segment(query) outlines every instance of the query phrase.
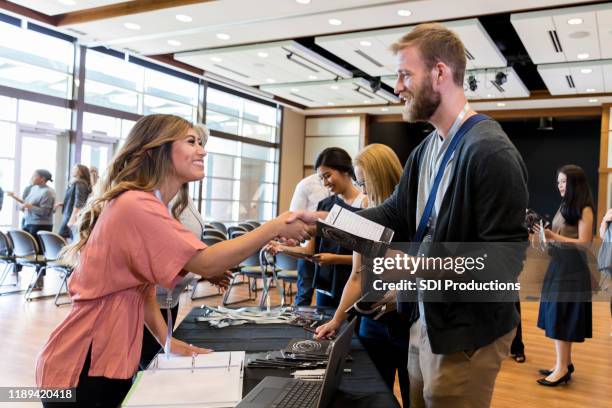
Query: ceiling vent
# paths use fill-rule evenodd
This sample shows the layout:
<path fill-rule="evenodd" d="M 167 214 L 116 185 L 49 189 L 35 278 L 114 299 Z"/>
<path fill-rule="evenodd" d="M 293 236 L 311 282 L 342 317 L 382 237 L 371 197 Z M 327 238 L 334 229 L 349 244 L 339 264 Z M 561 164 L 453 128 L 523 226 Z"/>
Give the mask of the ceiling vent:
<path fill-rule="evenodd" d="M 469 50 L 465 49 L 465 54 L 467 59 L 474 62 L 475 58 L 471 52 Z"/>
<path fill-rule="evenodd" d="M 380 68 L 384 67 L 383 66 L 381 63 L 362 51 L 360 50 L 354 50 L 355 53 L 359 55 L 363 58 Z"/>
<path fill-rule="evenodd" d="M 565 77 L 568 84 L 569 88 L 575 88 L 575 84 L 572 75 L 566 75 Z"/>
<path fill-rule="evenodd" d="M 556 53 L 562 53 L 563 51 L 562 47 L 557 34 L 556 30 L 549 30 L 548 33 Z"/>
<path fill-rule="evenodd" d="M 495 81 L 493 80 L 491 80 L 490 83 L 501 93 L 505 92 L 505 89 Z"/>
<path fill-rule="evenodd" d="M 309 98 L 303 96 L 296 93 L 291 92 L 290 95 L 297 98 L 313 103 L 315 102 L 315 101 Z"/>

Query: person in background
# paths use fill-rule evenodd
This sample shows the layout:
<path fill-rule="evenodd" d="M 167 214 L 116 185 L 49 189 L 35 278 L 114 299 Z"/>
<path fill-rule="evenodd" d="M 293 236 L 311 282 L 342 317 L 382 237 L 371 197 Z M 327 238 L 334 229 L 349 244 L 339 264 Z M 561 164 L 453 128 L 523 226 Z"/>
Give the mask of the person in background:
<path fill-rule="evenodd" d="M 172 290 L 168 290 L 160 285 L 156 285 L 156 297 L 164 319 L 167 324 L 168 320 L 167 312 L 169 307 L 172 318 L 173 325 L 176 326 L 179 307 L 180 294 L 185 290 L 188 285 L 198 279 L 198 275 L 189 272 L 180 280 Z M 187 205 L 178 217 L 179 222 L 189 230 L 199 239 L 203 236 L 205 222 L 202 218 L 192 199 L 190 197 Z M 139 366 L 141 370 L 145 369 L 154 357 L 162 348 L 151 331 L 145 326 L 143 334 L 143 342 Z M 205 125 L 199 124 L 192 127 L 200 139 L 203 147 L 205 146 L 209 137 L 209 132 Z M 173 206 L 179 198 L 176 195 L 169 205 Z"/>
<path fill-rule="evenodd" d="M 94 189 L 99 179 L 99 172 L 97 167 L 93 166 L 92 165 L 89 169 L 91 179 L 90 184 L 92 189 Z"/>
<path fill-rule="evenodd" d="M 317 174 L 312 174 L 301 180 L 296 187 L 290 204 L 289 211 L 296 211 L 301 210 L 310 211 L 315 211 L 319 202 L 329 196 L 329 190 L 324 187 Z M 297 261 L 298 274 L 297 287 L 297 293 L 295 297 L 295 306 L 307 306 L 311 305 L 314 292 L 312 285 L 314 274 L 314 264 L 299 258 Z"/>
<path fill-rule="evenodd" d="M 361 341 L 388 387 L 393 390 L 397 373 L 404 407 L 409 405 L 409 385 L 407 365 L 408 361 L 408 345 L 409 329 L 407 325 L 396 312 L 390 312 L 380 321 L 367 317 L 362 317 L 360 322 L 359 335 Z M 374 207 L 383 203 L 392 193 L 400 178 L 402 171 L 402 167 L 396 154 L 388 146 L 380 144 L 372 144 L 367 146 L 354 158 L 353 162 L 356 178 L 356 183 L 368 197 L 369 207 Z M 354 253 L 359 259 L 353 262 L 353 268 L 350 276 L 343 290 L 341 300 L 332 320 L 317 328 L 316 338 L 321 339 L 335 335 L 347 316 L 346 312 L 363 294 L 363 289 L 370 286 L 363 281 L 372 277 L 362 276 L 362 270 L 356 266 L 361 266 L 361 255 Z"/>
<path fill-rule="evenodd" d="M 2 210 L 4 197 L 4 192 L 2 188 L 0 186 L 0 211 Z"/>
<path fill-rule="evenodd" d="M 318 236 L 311 239 L 305 247 L 288 247 L 272 241 L 268 247 L 271 253 L 280 252 L 287 249 L 291 251 L 314 255 L 315 271 L 312 286 L 316 291 L 316 307 L 335 307 L 339 305 L 343 289 L 351 273 L 352 252 L 339 246 L 336 242 Z M 322 183 L 333 195 L 319 202 L 317 206 L 317 211 L 330 211 L 335 204 L 341 206 L 351 211 L 356 211 L 368 205 L 367 196 L 360 191 L 354 184 L 355 175 L 350 156 L 346 151 L 340 148 L 332 147 L 323 150 L 318 156 L 315 163 L 315 170 Z"/>
<path fill-rule="evenodd" d="M 589 245 L 593 238 L 594 214 L 592 193 L 583 169 L 575 165 L 566 165 L 557 170 L 557 185 L 562 201 L 552 223 L 552 229 L 545 229 L 544 234 L 550 245 L 551 260 L 544 277 L 537 326 L 545 331 L 546 337 L 553 339 L 555 344 L 556 362 L 555 367 L 549 370 L 541 369 L 540 373 L 546 376 L 536 381 L 542 386 L 555 386 L 569 381 L 574 371 L 571 354 L 572 344 L 592 337 L 592 305 L 590 301 L 591 287 L 590 271 L 579 245 Z M 534 225 L 535 234 L 540 234 L 540 226 Z"/>
<path fill-rule="evenodd" d="M 80 211 L 85 205 L 88 198 L 91 193 L 91 177 L 88 168 L 81 164 L 77 164 L 72 169 L 70 182 L 65 194 L 63 202 L 55 204 L 55 208 L 62 208 L 62 221 L 59 228 L 59 235 L 69 240 L 75 237 L 76 234 L 73 234 L 73 227 L 76 223 L 77 218 Z"/>
<path fill-rule="evenodd" d="M 172 353 L 189 356 L 210 351 L 170 337 L 155 295 L 156 283 L 170 290 L 188 270 L 225 288 L 229 283 L 228 270 L 276 237 L 301 241 L 308 237 L 308 226 L 288 212 L 237 238 L 208 247 L 176 220 L 188 204 L 188 182 L 203 179 L 205 150 L 191 123 L 175 115 L 156 114 L 143 117 L 134 125 L 125 142 L 113 159 L 93 199 L 89 201 L 79 218 L 78 237 L 67 249 L 63 261 L 76 265 L 68 284 L 73 306 L 65 319 L 52 333 L 37 359 L 36 370 L 36 385 L 43 388 L 76 388 L 76 403 L 43 402 L 43 407 L 117 407 L 129 390 L 140 359 L 144 323 L 160 344 L 167 344 Z M 178 194 L 175 203 L 169 208 L 170 201 Z"/>
<path fill-rule="evenodd" d="M 35 170 L 31 178 L 31 185 L 25 188 L 23 198 L 17 197 L 12 191 L 6 194 L 20 203 L 20 210 L 24 212 L 24 216 L 23 229 L 35 237 L 41 246 L 37 233 L 39 231 L 52 231 L 53 227 L 53 212 L 56 196 L 55 191 L 46 183 L 53 181 L 51 173 L 44 169 Z"/>
<path fill-rule="evenodd" d="M 603 261 L 604 265 L 599 265 L 600 270 L 604 268 L 608 269 L 608 275 L 612 270 L 612 249 L 612 208 L 607 211 L 602 220 L 599 231 L 602 242 L 602 249 L 599 251 L 607 251 L 604 253 L 608 254 Z M 611 298 L 610 307 L 610 312 L 612 317 L 612 300 Z"/>

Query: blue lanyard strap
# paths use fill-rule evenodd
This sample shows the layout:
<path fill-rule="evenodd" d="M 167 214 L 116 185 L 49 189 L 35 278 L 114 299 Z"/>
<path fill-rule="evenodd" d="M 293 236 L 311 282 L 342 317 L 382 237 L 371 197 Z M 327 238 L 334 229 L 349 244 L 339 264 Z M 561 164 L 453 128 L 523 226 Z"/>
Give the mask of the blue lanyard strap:
<path fill-rule="evenodd" d="M 457 147 L 457 146 L 467 132 L 477 123 L 488 118 L 488 116 L 481 114 L 477 114 L 468 118 L 461 126 L 454 136 L 445 152 L 439 167 L 425 207 L 418 226 L 417 230 L 413 239 L 413 242 L 422 242 L 427 226 L 429 220 L 434 206 L 438 188 L 443 176 L 447 164 Z"/>

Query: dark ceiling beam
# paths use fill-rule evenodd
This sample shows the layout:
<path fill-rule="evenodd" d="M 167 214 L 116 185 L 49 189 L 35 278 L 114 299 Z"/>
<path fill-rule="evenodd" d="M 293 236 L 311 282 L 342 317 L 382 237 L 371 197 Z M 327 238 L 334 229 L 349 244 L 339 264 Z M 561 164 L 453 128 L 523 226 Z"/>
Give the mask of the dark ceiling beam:
<path fill-rule="evenodd" d="M 0 8 L 13 13 L 35 20 L 51 25 L 55 25 L 56 21 L 54 17 L 31 9 L 5 0 L 0 0 Z"/>
<path fill-rule="evenodd" d="M 174 67 L 179 68 L 192 73 L 199 76 L 204 76 L 204 70 L 200 69 L 188 64 L 177 60 L 173 58 L 173 54 L 158 54 L 156 55 L 147 55 L 147 59 L 148 58 L 161 62 Z"/>
<path fill-rule="evenodd" d="M 218 0 L 135 0 L 115 4 L 87 9 L 54 16 L 56 26 L 62 26 L 89 22 L 117 17 L 175 7 L 195 4 L 212 2 Z"/>

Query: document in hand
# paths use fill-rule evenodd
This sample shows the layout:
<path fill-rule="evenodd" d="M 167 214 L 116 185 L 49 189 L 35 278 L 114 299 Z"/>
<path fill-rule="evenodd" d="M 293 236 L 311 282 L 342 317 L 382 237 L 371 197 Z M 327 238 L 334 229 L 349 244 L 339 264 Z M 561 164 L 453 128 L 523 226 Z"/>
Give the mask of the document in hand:
<path fill-rule="evenodd" d="M 158 356 L 157 360 L 152 362 L 148 370 L 139 372 L 133 385 L 121 407 L 200 407 L 217 408 L 234 407 L 242 398 L 243 375 L 245 356 L 245 351 L 232 351 L 198 355 L 194 358 L 181 356 L 168 359 L 162 356 Z"/>
<path fill-rule="evenodd" d="M 322 237 L 336 242 L 343 247 L 360 253 L 365 256 L 372 257 L 384 256 L 394 234 L 394 231 L 358 215 L 338 205 L 334 205 L 326 219 L 317 221 L 317 233 Z"/>

